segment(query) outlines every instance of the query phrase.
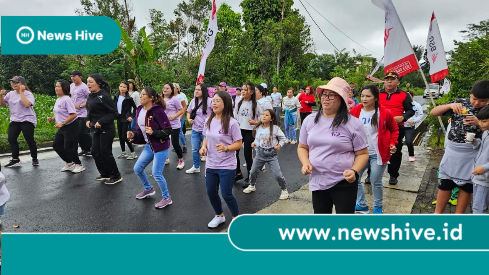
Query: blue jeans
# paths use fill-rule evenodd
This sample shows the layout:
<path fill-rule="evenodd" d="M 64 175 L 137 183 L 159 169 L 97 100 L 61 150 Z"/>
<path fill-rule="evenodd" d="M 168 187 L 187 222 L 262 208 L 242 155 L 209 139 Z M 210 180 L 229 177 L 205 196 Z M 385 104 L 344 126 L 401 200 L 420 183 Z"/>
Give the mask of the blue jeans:
<path fill-rule="evenodd" d="M 382 178 L 387 165 L 377 165 L 377 154 L 374 155 L 370 155 L 367 165 L 360 171 L 359 175 L 360 179 L 368 167 L 370 167 L 370 178 L 372 186 L 374 201 L 374 207 L 383 207 L 383 187 Z M 364 191 L 360 180 L 358 182 L 357 200 L 357 204 L 362 208 L 367 207 Z"/>
<path fill-rule="evenodd" d="M 221 190 L 221 194 L 223 199 L 226 203 L 233 217 L 239 216 L 238 202 L 232 192 L 236 171 L 235 169 L 230 170 L 226 169 L 211 169 L 207 168 L 206 171 L 206 184 L 207 194 L 209 198 L 211 204 L 214 210 L 216 215 L 223 214 L 222 204 L 218 192 L 220 186 Z"/>
<path fill-rule="evenodd" d="M 201 147 L 204 137 L 205 136 L 201 133 L 203 132 L 198 132 L 192 129 L 191 136 L 192 153 L 193 159 L 193 166 L 196 168 L 200 168 L 200 155 L 199 151 Z"/>
<path fill-rule="evenodd" d="M 155 153 L 154 154 L 149 144 L 146 144 L 141 153 L 134 166 L 134 171 L 135 173 L 141 181 L 145 190 L 150 190 L 152 187 L 146 174 L 143 170 L 151 163 L 149 162 L 153 161 L 153 165 L 152 170 L 153 177 L 158 184 L 161 190 L 163 198 L 169 198 L 170 196 L 167 186 L 167 183 L 163 175 L 163 171 L 165 164 L 166 159 L 168 155 L 168 149 Z"/>
<path fill-rule="evenodd" d="M 182 115 L 181 124 L 179 136 L 179 139 L 182 146 L 186 146 L 187 145 L 186 142 L 185 135 L 183 133 L 183 128 L 185 125 L 185 114 L 183 117 Z"/>
<path fill-rule="evenodd" d="M 292 114 L 293 118 L 294 124 L 290 125 L 288 124 L 287 119 L 285 116 L 284 122 L 285 126 L 285 130 L 287 139 L 291 140 L 290 136 L 290 132 L 288 131 L 292 131 L 293 140 L 297 140 L 296 136 L 295 123 L 297 120 L 297 114 Z"/>

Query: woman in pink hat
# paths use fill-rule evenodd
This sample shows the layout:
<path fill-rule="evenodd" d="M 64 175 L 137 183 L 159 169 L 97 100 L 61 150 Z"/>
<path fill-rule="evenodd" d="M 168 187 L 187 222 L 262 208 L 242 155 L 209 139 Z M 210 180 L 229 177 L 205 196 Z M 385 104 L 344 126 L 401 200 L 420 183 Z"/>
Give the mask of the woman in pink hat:
<path fill-rule="evenodd" d="M 298 155 L 302 165 L 302 173 L 310 176 L 309 184 L 312 195 L 314 214 L 331 214 L 334 205 L 337 214 L 353 214 L 355 210 L 359 176 L 358 172 L 364 168 L 368 160 L 368 141 L 362 122 L 348 113 L 348 94 L 351 88 L 344 79 L 337 77 L 329 81 L 327 85 L 319 86 L 316 91 L 321 103 L 317 114 L 309 116 L 302 122 L 298 150 Z"/>

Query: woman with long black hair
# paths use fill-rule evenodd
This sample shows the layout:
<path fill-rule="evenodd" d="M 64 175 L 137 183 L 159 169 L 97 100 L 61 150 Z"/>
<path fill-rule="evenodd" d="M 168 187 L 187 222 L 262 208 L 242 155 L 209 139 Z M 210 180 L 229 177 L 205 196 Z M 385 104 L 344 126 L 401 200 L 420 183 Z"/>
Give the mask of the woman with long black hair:
<path fill-rule="evenodd" d="M 171 141 L 173 147 L 179 159 L 178 164 L 176 168 L 180 170 L 184 168 L 185 164 L 183 156 L 182 148 L 179 143 L 179 137 L 181 125 L 181 120 L 178 118 L 184 113 L 184 109 L 182 105 L 180 100 L 175 95 L 175 89 L 172 83 L 166 83 L 162 90 L 164 99 L 166 103 L 166 107 L 165 111 L 172 126 Z M 169 157 L 164 164 L 170 164 Z"/>
<path fill-rule="evenodd" d="M 255 87 L 253 83 L 248 82 L 242 85 L 242 100 L 237 105 L 234 110 L 234 117 L 239 123 L 244 145 L 244 155 L 246 162 L 248 174 L 242 187 L 246 188 L 249 184 L 250 171 L 253 163 L 252 154 L 252 149 L 251 145 L 254 140 L 252 132 L 255 126 L 259 124 L 263 109 L 256 99 Z M 242 179 L 243 179 L 239 157 L 239 150 L 236 151 L 237 156 L 236 181 Z"/>
<path fill-rule="evenodd" d="M 95 179 L 98 181 L 103 181 L 107 184 L 115 184 L 123 180 L 121 176 L 112 153 L 112 146 L 115 135 L 115 128 L 114 121 L 118 115 L 117 107 L 113 100 L 107 91 L 110 91 L 110 87 L 99 74 L 91 74 L 87 80 L 87 85 L 91 93 L 88 98 L 87 103 L 88 119 L 86 126 L 92 129 L 92 155 L 95 161 L 98 170 L 101 174 Z"/>
<path fill-rule="evenodd" d="M 16 76 L 9 80 L 13 90 L 7 93 L 6 90 L 0 90 L 0 106 L 8 106 L 10 111 L 10 121 L 8 131 L 8 140 L 12 154 L 12 158 L 8 164 L 4 167 L 11 167 L 20 163 L 19 154 L 18 136 L 22 133 L 29 147 L 32 159 L 32 166 L 38 166 L 39 162 L 37 158 L 37 146 L 34 137 L 34 130 L 37 124 L 37 118 L 33 107 L 35 103 L 35 99 L 33 94 L 28 87 L 25 79 L 21 76 Z"/>
<path fill-rule="evenodd" d="M 127 132 L 130 128 L 131 123 L 135 114 L 137 107 L 133 99 L 128 92 L 129 83 L 125 81 L 120 83 L 118 92 L 114 97 L 114 103 L 116 104 L 118 112 L 117 123 L 118 135 L 122 153 L 117 157 L 120 159 L 125 158 L 131 160 L 137 158 L 132 144 L 128 141 L 127 136 Z M 125 152 L 125 145 L 126 143 L 131 153 L 129 156 Z"/>
<path fill-rule="evenodd" d="M 204 84 L 200 84 L 195 87 L 194 98 L 190 103 L 187 114 L 188 121 L 192 126 L 191 142 L 192 146 L 193 165 L 191 169 L 186 170 L 186 174 L 196 173 L 200 173 L 200 160 L 201 162 L 199 151 L 201 147 L 202 142 L 204 138 L 203 132 L 204 126 L 206 120 L 212 112 L 212 100 L 209 96 L 207 86 Z"/>

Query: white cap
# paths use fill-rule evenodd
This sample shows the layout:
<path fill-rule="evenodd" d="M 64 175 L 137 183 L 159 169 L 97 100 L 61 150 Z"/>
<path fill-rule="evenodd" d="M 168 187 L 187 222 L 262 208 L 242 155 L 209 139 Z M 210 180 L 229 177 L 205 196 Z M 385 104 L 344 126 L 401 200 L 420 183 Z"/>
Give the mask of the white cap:
<path fill-rule="evenodd" d="M 264 83 L 259 84 L 264 88 L 267 89 L 267 85 L 268 84 Z"/>

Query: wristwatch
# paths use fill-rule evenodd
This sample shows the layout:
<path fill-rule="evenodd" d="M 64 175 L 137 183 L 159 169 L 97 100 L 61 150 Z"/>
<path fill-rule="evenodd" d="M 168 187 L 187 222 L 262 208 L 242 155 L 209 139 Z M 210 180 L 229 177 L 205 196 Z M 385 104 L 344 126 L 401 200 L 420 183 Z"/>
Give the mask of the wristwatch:
<path fill-rule="evenodd" d="M 63 120 L 61 123 L 64 127 L 66 124 Z"/>
<path fill-rule="evenodd" d="M 359 173 L 354 169 L 349 169 L 353 171 L 354 171 L 356 179 L 357 181 L 359 178 Z"/>
<path fill-rule="evenodd" d="M 226 152 L 229 152 L 229 146 L 226 146 Z"/>

